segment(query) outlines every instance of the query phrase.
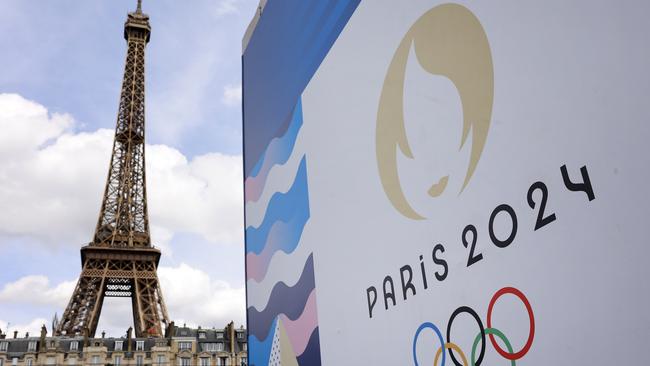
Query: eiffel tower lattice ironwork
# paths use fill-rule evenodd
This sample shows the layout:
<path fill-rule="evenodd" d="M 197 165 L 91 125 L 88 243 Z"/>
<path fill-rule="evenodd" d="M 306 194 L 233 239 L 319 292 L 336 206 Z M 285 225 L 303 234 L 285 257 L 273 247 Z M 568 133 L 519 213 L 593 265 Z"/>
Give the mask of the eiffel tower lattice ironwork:
<path fill-rule="evenodd" d="M 147 208 L 145 174 L 145 82 L 144 75 L 145 47 L 149 40 L 151 29 L 148 16 L 141 11 L 141 0 L 138 0 L 137 10 L 128 14 L 124 29 L 124 35 L 128 46 L 111 160 L 98 222 L 92 242 L 81 248 L 82 272 L 66 309 L 55 330 L 56 335 L 88 334 L 91 338 L 95 334 L 105 297 L 130 297 L 132 301 L 134 329 L 137 337 L 163 336 L 163 324 L 168 324 L 168 317 L 157 274 L 157 267 L 162 253 L 150 243 Z"/>

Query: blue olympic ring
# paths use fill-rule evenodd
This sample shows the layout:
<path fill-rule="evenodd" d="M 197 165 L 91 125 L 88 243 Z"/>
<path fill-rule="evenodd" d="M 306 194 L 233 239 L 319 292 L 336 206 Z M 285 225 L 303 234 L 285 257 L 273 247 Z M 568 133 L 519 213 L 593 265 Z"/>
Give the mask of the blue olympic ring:
<path fill-rule="evenodd" d="M 434 330 L 438 337 L 442 348 L 444 348 L 445 343 L 442 335 L 438 327 L 433 324 L 434 323 L 426 322 L 421 324 L 417 330 L 414 337 L 413 342 L 413 358 L 415 366 L 419 366 L 417 359 L 416 348 L 416 344 L 419 334 L 422 330 L 426 328 L 430 328 Z M 441 365 L 444 366 L 446 359 L 446 352 L 442 352 L 442 358 Z"/>

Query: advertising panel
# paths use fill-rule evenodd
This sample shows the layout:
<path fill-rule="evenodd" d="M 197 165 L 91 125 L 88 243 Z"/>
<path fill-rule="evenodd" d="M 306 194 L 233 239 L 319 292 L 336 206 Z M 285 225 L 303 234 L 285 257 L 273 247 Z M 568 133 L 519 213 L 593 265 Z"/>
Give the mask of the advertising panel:
<path fill-rule="evenodd" d="M 649 250 L 645 226 L 650 216 L 650 197 L 645 186 L 650 178 L 650 112 L 647 101 L 650 90 L 650 23 L 644 18 L 650 9 L 646 2 L 588 1 L 563 2 L 379 1 L 268 1 L 243 48 L 243 69 L 247 311 L 250 365 L 361 365 L 625 364 L 644 360 L 644 335 L 650 331 Z"/>

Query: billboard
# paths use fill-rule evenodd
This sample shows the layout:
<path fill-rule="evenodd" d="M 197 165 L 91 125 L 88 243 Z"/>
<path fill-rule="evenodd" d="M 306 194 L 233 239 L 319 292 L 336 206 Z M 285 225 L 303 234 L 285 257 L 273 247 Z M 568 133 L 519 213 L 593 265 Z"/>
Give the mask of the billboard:
<path fill-rule="evenodd" d="M 650 216 L 650 197 L 645 186 L 650 179 L 650 109 L 646 108 L 650 87 L 650 23 L 644 19 L 650 8 L 646 2 L 588 1 L 554 2 L 322 1 L 267 1 L 245 39 L 243 54 L 244 142 L 247 308 L 250 365 L 362 365 L 622 364 L 644 360 L 644 335 L 650 331 L 650 268 L 645 261 L 650 255 L 645 226 Z"/>

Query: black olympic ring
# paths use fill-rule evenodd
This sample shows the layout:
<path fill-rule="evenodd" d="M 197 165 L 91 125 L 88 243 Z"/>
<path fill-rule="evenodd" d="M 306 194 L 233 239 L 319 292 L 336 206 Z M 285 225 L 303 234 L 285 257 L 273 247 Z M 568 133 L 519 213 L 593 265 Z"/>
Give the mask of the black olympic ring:
<path fill-rule="evenodd" d="M 482 363 L 485 353 L 486 343 L 485 334 L 485 330 L 481 320 L 476 312 L 471 308 L 467 306 L 461 306 L 454 311 L 451 316 L 448 322 L 446 335 L 447 337 L 447 343 L 451 343 L 450 334 L 452 323 L 456 316 L 463 312 L 470 314 L 477 322 L 479 326 L 480 330 L 481 338 L 481 350 L 478 359 L 474 365 L 478 366 Z M 457 366 L 466 366 L 459 362 L 455 357 L 452 349 L 450 347 L 449 352 L 452 362 Z"/>

